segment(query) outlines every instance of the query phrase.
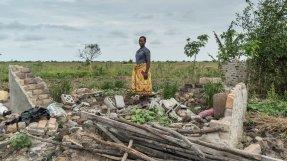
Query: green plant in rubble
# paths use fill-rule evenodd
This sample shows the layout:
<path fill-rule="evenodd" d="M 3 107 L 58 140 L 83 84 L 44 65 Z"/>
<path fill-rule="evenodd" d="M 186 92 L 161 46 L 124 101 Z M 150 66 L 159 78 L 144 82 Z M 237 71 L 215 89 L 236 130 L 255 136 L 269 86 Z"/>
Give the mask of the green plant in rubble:
<path fill-rule="evenodd" d="M 115 87 L 118 88 L 124 88 L 125 84 L 126 83 L 122 80 L 116 80 L 114 83 Z"/>
<path fill-rule="evenodd" d="M 61 95 L 64 94 L 68 94 L 70 93 L 72 89 L 72 85 L 70 79 L 66 78 L 62 78 L 62 79 L 53 82 L 50 87 L 50 92 L 51 96 L 54 100 L 55 101 L 60 102 L 61 100 Z"/>
<path fill-rule="evenodd" d="M 114 87 L 114 82 L 110 81 L 107 81 L 103 82 L 103 83 L 100 88 L 104 90 L 109 89 L 113 89 Z"/>
<path fill-rule="evenodd" d="M 207 83 L 204 87 L 204 91 L 206 102 L 208 107 L 213 107 L 213 98 L 214 94 L 222 92 L 223 90 L 224 89 L 222 84 L 220 83 L 212 83 L 211 82 Z"/>
<path fill-rule="evenodd" d="M 162 111 L 156 108 L 154 109 L 149 110 L 147 109 L 140 109 L 136 108 L 131 110 L 132 114 L 131 117 L 131 121 L 138 124 L 143 124 L 151 122 L 157 122 L 162 125 L 167 125 L 171 123 L 171 120 L 165 115 L 164 111 Z"/>
<path fill-rule="evenodd" d="M 108 96 L 112 96 L 117 95 L 121 92 L 117 91 L 116 91 L 112 89 L 106 89 L 102 92 L 104 92 L 104 95 Z"/>
<path fill-rule="evenodd" d="M 168 81 L 164 83 L 163 92 L 163 96 L 166 100 L 167 99 L 174 97 L 174 96 L 177 91 L 178 87 L 176 82 L 170 82 Z"/>
<path fill-rule="evenodd" d="M 249 111 L 255 111 L 265 113 L 269 115 L 276 116 L 287 116 L 287 103 L 286 101 L 278 100 L 264 100 L 262 101 L 255 101 L 249 102 L 247 107 Z"/>
<path fill-rule="evenodd" d="M 27 135 L 22 133 L 17 133 L 19 134 L 15 134 L 17 135 L 13 138 L 12 139 L 10 142 L 11 146 L 14 146 L 12 147 L 20 149 L 22 148 L 26 148 L 26 147 L 28 148 L 32 146 L 32 141 Z"/>

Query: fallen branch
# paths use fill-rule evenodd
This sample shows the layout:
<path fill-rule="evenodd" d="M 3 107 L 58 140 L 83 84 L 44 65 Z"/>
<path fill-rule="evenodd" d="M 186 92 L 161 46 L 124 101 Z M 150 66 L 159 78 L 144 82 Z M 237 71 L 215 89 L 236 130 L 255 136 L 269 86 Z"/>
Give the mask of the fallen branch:
<path fill-rule="evenodd" d="M 205 147 L 209 147 L 209 148 L 217 150 L 226 152 L 239 156 L 246 158 L 252 159 L 255 160 L 261 160 L 262 158 L 262 156 L 261 155 L 249 153 L 242 150 L 231 148 L 230 148 L 223 146 L 213 144 L 205 142 L 200 140 L 196 140 L 192 138 L 188 138 L 190 141 L 199 145 L 201 145 Z"/>
<path fill-rule="evenodd" d="M 107 135 L 115 142 L 119 144 L 125 145 L 121 142 L 121 141 L 108 131 L 106 128 L 99 124 L 95 124 L 97 128 L 99 128 L 101 130 Z"/>
<path fill-rule="evenodd" d="M 217 128 L 210 128 L 204 129 L 194 130 L 178 129 L 176 131 L 182 134 L 205 134 L 210 133 L 219 132 L 223 130 L 223 128 L 219 127 L 215 127 Z"/>
<path fill-rule="evenodd" d="M 119 153 L 119 151 L 117 150 L 111 150 L 99 149 L 95 149 L 83 147 L 76 145 L 66 144 L 61 142 L 45 139 L 29 134 L 30 133 L 21 132 L 34 139 L 49 143 L 61 146 L 62 147 L 67 147 L 73 149 L 81 150 L 85 150 L 93 153 L 100 154 L 115 155 L 119 156 L 123 153 Z"/>
<path fill-rule="evenodd" d="M 153 127 L 166 131 L 179 138 L 183 140 L 189 145 L 190 149 L 195 151 L 197 153 L 200 158 L 205 158 L 205 156 L 203 152 L 199 149 L 195 148 L 194 144 L 189 141 L 186 137 L 175 131 L 168 128 L 157 125 L 156 124 L 152 124 Z"/>
<path fill-rule="evenodd" d="M 126 152 L 121 160 L 122 161 L 126 161 L 127 157 L 128 157 L 128 153 Z M 133 140 L 130 140 L 128 146 L 128 148 L 131 148 L 133 144 Z"/>
<path fill-rule="evenodd" d="M 131 148 L 129 148 L 123 145 L 107 141 L 105 141 L 91 134 L 83 133 L 81 134 L 88 137 L 89 137 L 100 143 L 104 145 L 113 147 L 122 151 L 124 151 L 128 153 L 130 153 L 144 160 L 149 161 L 155 161 L 155 160 L 144 154 L 138 151 Z"/>
<path fill-rule="evenodd" d="M 139 125 L 128 121 L 122 118 L 116 120 L 119 120 L 121 122 L 137 127 L 142 129 L 153 134 L 154 135 L 155 135 L 163 139 L 173 143 L 180 146 L 184 148 L 188 148 L 189 146 L 185 144 L 180 143 L 180 142 L 170 138 L 170 137 L 163 134 L 164 133 L 159 133 L 158 131 L 152 130 L 152 129 L 145 126 Z"/>

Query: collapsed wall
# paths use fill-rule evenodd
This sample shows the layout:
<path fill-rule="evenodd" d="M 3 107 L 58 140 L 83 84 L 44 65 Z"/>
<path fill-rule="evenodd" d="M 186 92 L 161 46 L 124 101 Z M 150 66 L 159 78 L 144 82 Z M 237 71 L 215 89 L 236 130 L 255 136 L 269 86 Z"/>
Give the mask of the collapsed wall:
<path fill-rule="evenodd" d="M 227 94 L 220 94 L 218 99 L 222 100 L 226 100 L 223 104 L 225 109 L 224 110 L 224 117 L 219 120 L 212 120 L 210 123 L 210 127 L 224 127 L 223 131 L 216 133 L 208 134 L 203 136 L 202 139 L 206 141 L 218 144 L 221 144 L 229 147 L 236 148 L 239 144 L 242 138 L 243 134 L 243 123 L 245 118 L 245 114 L 247 109 L 247 92 L 246 85 L 243 83 L 239 83 Z M 226 97 L 221 99 L 220 97 Z"/>
<path fill-rule="evenodd" d="M 34 77 L 30 69 L 21 66 L 15 65 L 9 65 L 9 78 L 10 100 L 10 108 L 13 112 L 17 112 L 20 113 L 33 107 L 38 106 L 42 107 L 46 107 L 53 101 L 49 94 L 49 90 L 45 82 L 39 77 Z"/>

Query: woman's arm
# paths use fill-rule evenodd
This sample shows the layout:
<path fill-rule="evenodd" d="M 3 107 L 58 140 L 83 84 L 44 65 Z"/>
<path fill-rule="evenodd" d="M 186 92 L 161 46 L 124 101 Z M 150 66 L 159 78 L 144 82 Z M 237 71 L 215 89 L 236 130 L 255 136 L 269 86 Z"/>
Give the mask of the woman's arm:
<path fill-rule="evenodd" d="M 148 74 L 150 67 L 150 52 L 148 51 L 145 56 L 146 56 L 146 70 L 144 75 L 144 79 L 148 79 Z"/>

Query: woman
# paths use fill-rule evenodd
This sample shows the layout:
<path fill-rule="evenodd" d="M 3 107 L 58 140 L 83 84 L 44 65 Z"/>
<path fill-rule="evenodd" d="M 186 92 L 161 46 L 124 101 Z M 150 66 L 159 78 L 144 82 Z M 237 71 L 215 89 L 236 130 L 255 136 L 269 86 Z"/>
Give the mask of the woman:
<path fill-rule="evenodd" d="M 145 96 L 146 98 L 151 94 L 152 90 L 151 76 L 150 67 L 150 51 L 149 49 L 145 47 L 146 39 L 146 37 L 142 36 L 139 39 L 139 41 L 140 49 L 138 49 L 135 56 L 136 58 L 136 65 L 133 70 L 132 75 L 132 91 L 137 94 Z"/>

